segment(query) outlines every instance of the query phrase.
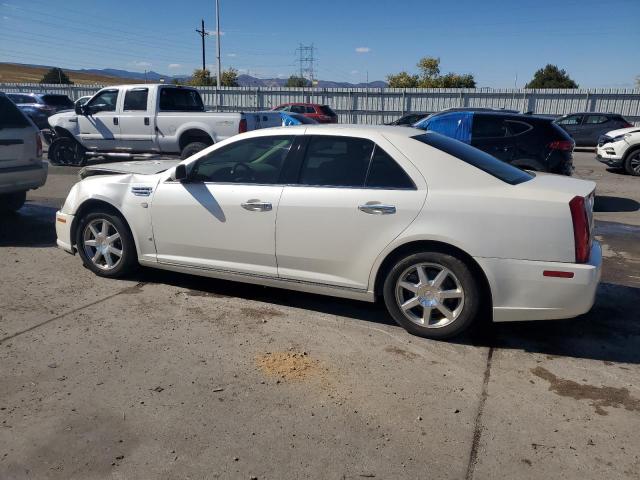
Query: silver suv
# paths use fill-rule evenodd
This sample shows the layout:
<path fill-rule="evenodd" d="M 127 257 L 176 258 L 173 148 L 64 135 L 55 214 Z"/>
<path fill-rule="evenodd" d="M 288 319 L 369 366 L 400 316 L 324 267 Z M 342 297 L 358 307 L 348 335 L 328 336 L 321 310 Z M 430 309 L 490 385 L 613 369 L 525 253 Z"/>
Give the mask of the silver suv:
<path fill-rule="evenodd" d="M 22 207 L 26 198 L 26 192 L 44 185 L 47 176 L 48 164 L 42 160 L 42 141 L 39 130 L 28 117 L 24 115 L 4 93 L 0 92 L 0 211 L 16 211 Z"/>

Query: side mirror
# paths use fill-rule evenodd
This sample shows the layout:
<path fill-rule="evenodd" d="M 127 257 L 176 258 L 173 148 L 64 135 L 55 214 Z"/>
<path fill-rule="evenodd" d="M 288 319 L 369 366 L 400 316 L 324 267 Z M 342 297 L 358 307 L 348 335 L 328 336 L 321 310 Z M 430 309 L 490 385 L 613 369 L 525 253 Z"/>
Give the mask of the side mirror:
<path fill-rule="evenodd" d="M 187 180 L 187 172 L 186 167 L 184 164 L 180 164 L 178 165 L 177 165 L 172 175 L 172 179 L 176 181 L 182 182 L 186 180 Z"/>
<path fill-rule="evenodd" d="M 75 104 L 75 113 L 78 115 L 84 115 L 84 113 L 83 106 L 79 104 Z"/>

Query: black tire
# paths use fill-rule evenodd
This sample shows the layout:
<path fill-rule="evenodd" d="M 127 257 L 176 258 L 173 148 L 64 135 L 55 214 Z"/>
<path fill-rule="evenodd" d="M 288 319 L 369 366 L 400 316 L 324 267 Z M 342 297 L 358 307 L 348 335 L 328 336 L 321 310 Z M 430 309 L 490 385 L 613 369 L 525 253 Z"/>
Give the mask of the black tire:
<path fill-rule="evenodd" d="M 185 159 L 191 156 L 208 147 L 207 143 L 199 142 L 193 142 L 186 145 L 182 150 L 181 155 L 181 159 Z"/>
<path fill-rule="evenodd" d="M 640 176 L 640 149 L 636 149 L 628 154 L 625 160 L 624 165 L 625 171 L 629 174 L 635 176 Z"/>
<path fill-rule="evenodd" d="M 72 138 L 66 137 L 61 137 L 54 140 L 49 147 L 48 152 L 48 158 L 51 164 L 63 166 L 82 166 L 86 164 L 85 149 Z"/>
<path fill-rule="evenodd" d="M 76 246 L 83 263 L 86 267 L 98 275 L 109 278 L 122 278 L 133 272 L 138 267 L 136 246 L 130 230 L 123 219 L 118 215 L 106 212 L 96 211 L 87 214 L 80 218 L 76 233 Z M 106 236 L 112 237 L 116 231 L 119 235 L 119 239 L 112 244 L 114 248 L 121 251 L 121 255 L 116 262 L 117 254 L 109 252 L 108 256 L 112 259 L 113 267 L 108 267 L 107 255 L 100 255 L 95 262 L 89 255 L 97 252 L 98 246 L 94 247 L 86 244 L 85 240 L 91 240 L 90 227 L 104 221 L 108 222 L 112 228 L 108 228 Z M 103 229 L 99 229 L 100 234 L 104 233 Z M 99 241 L 103 241 L 103 235 Z M 103 268 L 99 264 L 104 264 Z M 95 240 L 99 238 L 94 236 Z"/>
<path fill-rule="evenodd" d="M 480 311 L 480 285 L 467 264 L 458 258 L 449 254 L 438 252 L 420 252 L 398 259 L 388 272 L 383 285 L 383 297 L 387 309 L 396 322 L 410 333 L 426 338 L 443 339 L 458 335 L 469 328 L 476 319 Z M 415 300 L 422 302 L 436 302 L 431 306 L 428 320 L 430 326 L 420 325 L 418 317 L 413 320 L 409 316 L 421 317 L 427 309 L 419 302 L 405 314 L 400 306 L 401 301 L 406 305 Z M 418 266 L 423 267 L 423 273 L 430 282 L 426 285 L 418 279 L 418 272 L 408 273 Z M 405 278 L 405 284 L 417 289 L 415 293 L 397 286 L 401 276 Z M 459 295 L 460 298 L 441 298 L 442 291 Z M 439 272 L 443 272 L 444 277 L 439 286 L 430 285 L 437 280 Z M 452 320 L 445 316 L 444 311 L 451 313 Z M 414 283 L 413 278 L 420 281 Z M 403 295 L 407 296 L 399 299 Z"/>
<path fill-rule="evenodd" d="M 15 212 L 19 210 L 24 204 L 26 200 L 26 191 L 22 191 L 20 192 L 15 192 L 13 193 L 0 195 L 0 211 L 9 212 Z"/>

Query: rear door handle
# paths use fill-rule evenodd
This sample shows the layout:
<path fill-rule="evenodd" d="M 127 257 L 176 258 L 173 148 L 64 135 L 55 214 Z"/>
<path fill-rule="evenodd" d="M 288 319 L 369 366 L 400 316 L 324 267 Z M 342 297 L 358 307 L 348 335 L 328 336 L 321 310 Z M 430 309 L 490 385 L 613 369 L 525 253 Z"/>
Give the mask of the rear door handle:
<path fill-rule="evenodd" d="M 243 208 L 249 211 L 272 211 L 272 204 L 268 202 L 262 202 L 258 200 L 249 200 L 241 204 Z"/>
<path fill-rule="evenodd" d="M 113 123 L 114 125 L 118 125 L 119 123 L 119 121 L 117 117 L 113 117 Z"/>
<path fill-rule="evenodd" d="M 396 214 L 396 207 L 392 205 L 378 204 L 370 203 L 358 206 L 358 210 L 368 214 L 381 215 Z"/>

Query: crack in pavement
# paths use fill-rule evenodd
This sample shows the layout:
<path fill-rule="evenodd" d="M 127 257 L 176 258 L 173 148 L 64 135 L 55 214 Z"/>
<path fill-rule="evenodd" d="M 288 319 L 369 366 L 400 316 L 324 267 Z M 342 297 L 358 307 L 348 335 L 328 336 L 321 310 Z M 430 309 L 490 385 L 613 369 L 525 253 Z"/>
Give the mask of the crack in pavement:
<path fill-rule="evenodd" d="M 44 321 L 20 331 L 14 333 L 6 336 L 0 339 L 0 345 L 8 340 L 10 340 L 24 334 L 32 331 L 43 326 L 77 312 L 108 300 L 119 295 L 137 291 L 147 283 L 145 282 L 138 282 L 137 284 L 125 288 L 119 291 L 107 296 L 71 310 Z"/>
<path fill-rule="evenodd" d="M 474 425 L 474 431 L 471 449 L 465 477 L 465 480 L 472 480 L 475 472 L 475 467 L 477 463 L 479 446 L 483 428 L 482 419 L 484 409 L 488 395 L 488 385 L 490 377 L 494 347 L 490 347 L 488 351 L 487 358 L 479 404 Z"/>

